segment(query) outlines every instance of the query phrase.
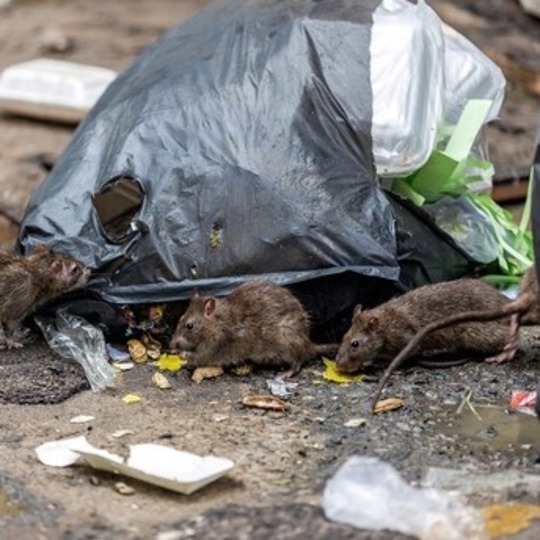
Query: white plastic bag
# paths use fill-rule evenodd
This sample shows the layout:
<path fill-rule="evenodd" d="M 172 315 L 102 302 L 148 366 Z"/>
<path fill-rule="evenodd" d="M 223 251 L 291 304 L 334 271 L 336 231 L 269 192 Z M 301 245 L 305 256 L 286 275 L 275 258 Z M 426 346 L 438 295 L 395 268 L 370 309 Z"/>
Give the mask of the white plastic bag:
<path fill-rule="evenodd" d="M 405 0 L 383 0 L 374 14 L 370 51 L 371 57 L 370 72 L 373 101 L 372 133 L 374 158 L 378 175 L 391 177 L 407 175 L 421 167 L 427 160 L 435 147 L 440 129 L 445 122 L 456 123 L 469 99 L 492 99 L 493 103 L 486 121 L 496 118 L 504 95 L 505 80 L 500 69 L 473 44 L 453 29 L 443 24 L 435 12 L 422 0 L 415 4 Z"/>
<path fill-rule="evenodd" d="M 391 465 L 373 457 L 351 456 L 327 483 L 324 493 L 324 512 L 328 519 L 366 529 L 382 530 L 387 529 L 413 535 L 423 540 L 474 540 L 481 539 L 484 525 L 480 512 L 463 504 L 458 498 L 447 492 L 431 489 L 420 489 L 409 486 Z"/>

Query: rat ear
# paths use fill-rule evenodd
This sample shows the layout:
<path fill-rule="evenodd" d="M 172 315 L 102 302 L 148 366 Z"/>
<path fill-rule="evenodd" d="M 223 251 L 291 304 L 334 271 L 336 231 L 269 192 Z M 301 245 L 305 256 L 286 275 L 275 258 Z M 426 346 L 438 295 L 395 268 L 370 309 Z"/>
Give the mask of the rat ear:
<path fill-rule="evenodd" d="M 363 308 L 362 304 L 357 304 L 354 309 L 353 314 L 353 318 L 356 317 L 362 312 Z"/>
<path fill-rule="evenodd" d="M 192 298 L 199 298 L 200 296 L 197 288 L 196 287 L 193 291 L 192 296 Z"/>
<path fill-rule="evenodd" d="M 215 310 L 216 305 L 216 301 L 215 298 L 207 298 L 204 304 L 204 316 L 208 318 L 212 316 Z"/>
<path fill-rule="evenodd" d="M 370 332 L 374 332 L 378 330 L 379 326 L 379 321 L 378 317 L 372 317 L 368 320 L 368 324 L 367 327 Z"/>
<path fill-rule="evenodd" d="M 63 265 L 61 261 L 59 260 L 54 260 L 51 264 L 49 268 L 52 274 L 56 275 L 60 274 L 63 270 Z"/>
<path fill-rule="evenodd" d="M 34 256 L 39 256 L 37 257 L 48 255 L 50 252 L 49 248 L 45 245 L 45 244 L 41 243 L 35 247 L 31 254 Z"/>

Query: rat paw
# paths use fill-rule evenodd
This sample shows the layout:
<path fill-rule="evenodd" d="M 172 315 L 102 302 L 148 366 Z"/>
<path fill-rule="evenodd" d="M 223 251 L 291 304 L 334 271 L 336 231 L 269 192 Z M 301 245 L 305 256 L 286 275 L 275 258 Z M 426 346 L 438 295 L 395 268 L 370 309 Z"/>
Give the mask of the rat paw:
<path fill-rule="evenodd" d="M 9 339 L 7 339 L 3 345 L 3 348 L 1 344 L 0 347 L 8 350 L 15 349 L 19 349 L 23 347 L 23 344 L 15 340 Z"/>
<path fill-rule="evenodd" d="M 513 360 L 517 351 L 517 348 L 507 349 L 505 348 L 500 354 L 485 359 L 485 362 L 490 363 L 497 364 L 501 364 Z"/>

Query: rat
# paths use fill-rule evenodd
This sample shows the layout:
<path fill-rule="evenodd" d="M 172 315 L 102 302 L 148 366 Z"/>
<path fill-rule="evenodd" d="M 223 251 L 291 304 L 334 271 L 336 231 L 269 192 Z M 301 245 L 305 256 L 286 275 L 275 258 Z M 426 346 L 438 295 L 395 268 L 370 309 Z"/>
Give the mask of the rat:
<path fill-rule="evenodd" d="M 441 320 L 457 313 L 469 312 L 476 308 L 494 311 L 502 308 L 510 302 L 504 295 L 482 280 L 464 278 L 457 280 L 425 285 L 394 298 L 372 309 L 365 310 L 360 304 L 355 308 L 351 326 L 343 338 L 336 359 L 336 366 L 339 372 L 351 373 L 380 364 L 388 364 L 409 342 L 416 334 L 434 320 Z M 427 356 L 443 353 L 463 353 L 486 356 L 501 351 L 506 343 L 508 319 L 500 319 L 487 323 L 459 324 L 441 331 L 435 331 L 430 334 L 411 351 L 412 355 Z M 384 384 L 396 366 L 392 363 L 386 370 L 379 388 Z M 429 361 L 424 364 L 429 367 L 439 366 Z M 447 362 L 439 365 L 453 365 Z"/>
<path fill-rule="evenodd" d="M 290 370 L 283 375 L 288 378 L 298 373 L 306 361 L 319 355 L 335 355 L 338 344 L 319 345 L 312 342 L 309 337 L 310 323 L 308 314 L 299 300 L 287 289 L 272 282 L 260 279 L 247 282 L 237 287 L 225 299 L 196 294 L 192 298 L 186 311 L 179 320 L 169 347 L 186 358 L 192 367 L 218 366 L 223 367 L 244 365 L 248 362 L 254 365 L 290 365 Z"/>
<path fill-rule="evenodd" d="M 441 317 L 427 324 L 417 332 L 392 360 L 380 381 L 374 399 L 374 404 L 378 399 L 383 388 L 393 371 L 418 350 L 421 342 L 429 334 L 455 325 L 467 323 L 488 323 L 510 317 L 510 324 L 505 344 L 502 350 L 495 355 L 484 359 L 489 363 L 500 363 L 512 360 L 515 356 L 519 347 L 519 330 L 521 325 L 531 325 L 540 324 L 540 301 L 538 281 L 535 267 L 533 266 L 526 271 L 522 279 L 519 293 L 516 299 L 501 306 L 487 306 L 480 301 L 471 311 L 456 310 L 453 314 Z M 485 329 L 492 328 L 489 324 Z M 481 284 L 481 280 L 474 280 Z M 463 288 L 462 293 L 467 292 Z"/>
<path fill-rule="evenodd" d="M 52 251 L 44 245 L 40 243 L 28 257 L 4 252 L 0 252 L 0 322 L 4 335 L 0 342 L 0 348 L 9 349 L 22 347 L 22 344 L 13 339 L 14 332 L 23 319 L 44 303 L 68 291 L 85 284 L 91 272 L 84 265 L 69 255 Z"/>

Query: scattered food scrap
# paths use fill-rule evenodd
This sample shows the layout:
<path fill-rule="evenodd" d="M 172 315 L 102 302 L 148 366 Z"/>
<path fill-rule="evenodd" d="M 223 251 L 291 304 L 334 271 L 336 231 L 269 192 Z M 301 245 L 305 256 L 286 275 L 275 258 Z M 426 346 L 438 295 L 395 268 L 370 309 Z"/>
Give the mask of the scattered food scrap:
<path fill-rule="evenodd" d="M 148 356 L 146 347 L 142 343 L 142 342 L 136 339 L 130 339 L 127 343 L 129 350 L 130 355 L 132 359 L 135 363 L 140 364 L 144 363 L 148 361 Z"/>
<path fill-rule="evenodd" d="M 484 508 L 483 511 L 486 524 L 486 533 L 489 538 L 496 538 L 510 536 L 514 535 L 530 526 L 532 520 L 540 519 L 540 506 L 529 504 L 494 504 Z"/>
<path fill-rule="evenodd" d="M 161 389 L 169 389 L 172 387 L 166 376 L 159 372 L 155 372 L 152 377 L 152 381 L 155 385 L 156 386 Z"/>
<path fill-rule="evenodd" d="M 199 384 L 205 379 L 216 378 L 222 375 L 224 372 L 223 368 L 219 366 L 208 366 L 206 367 L 202 367 L 195 369 L 193 373 L 191 378 L 194 383 Z"/>
<path fill-rule="evenodd" d="M 278 411 L 285 411 L 287 408 L 287 404 L 283 401 L 275 396 L 269 395 L 250 395 L 252 396 L 247 396 L 242 399 L 242 404 L 248 407 L 264 409 Z"/>
<path fill-rule="evenodd" d="M 123 401 L 128 404 L 140 402 L 141 400 L 142 399 L 138 396 L 134 394 L 128 394 L 123 397 L 122 396 L 122 401 Z"/>
<path fill-rule="evenodd" d="M 375 405 L 372 412 L 379 413 L 386 412 L 397 409 L 403 406 L 403 400 L 400 398 L 389 398 L 378 401 Z"/>
<path fill-rule="evenodd" d="M 341 373 L 337 371 L 335 362 L 331 360 L 324 358 L 323 361 L 326 367 L 325 373 L 324 371 L 323 375 L 324 379 L 333 382 L 340 384 L 356 382 L 361 382 L 363 379 L 363 375 L 346 375 Z"/>
<path fill-rule="evenodd" d="M 167 354 L 163 353 L 157 360 L 156 365 L 160 370 L 174 372 L 179 371 L 182 367 L 188 363 L 186 360 L 175 354 Z"/>

